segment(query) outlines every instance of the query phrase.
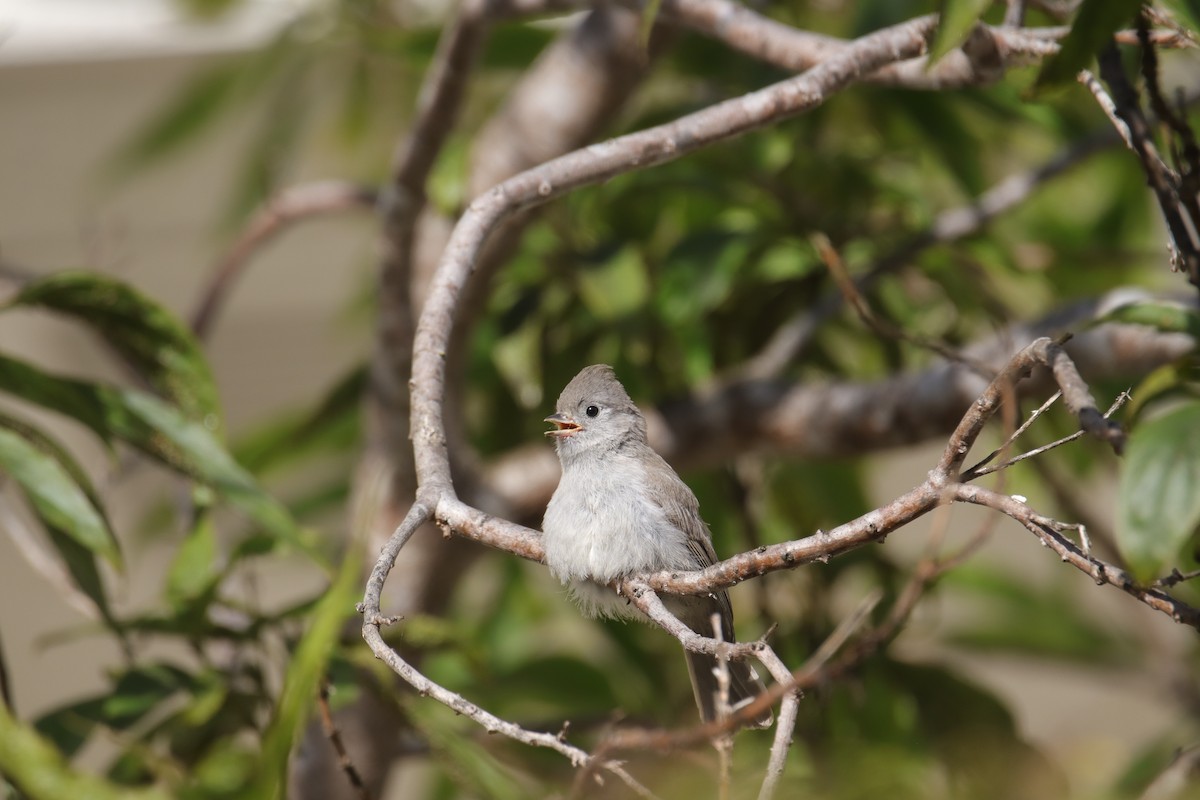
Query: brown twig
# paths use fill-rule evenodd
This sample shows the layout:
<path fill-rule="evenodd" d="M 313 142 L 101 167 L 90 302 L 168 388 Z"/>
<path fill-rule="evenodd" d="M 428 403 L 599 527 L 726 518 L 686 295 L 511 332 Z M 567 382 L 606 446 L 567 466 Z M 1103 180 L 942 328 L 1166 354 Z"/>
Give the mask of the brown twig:
<path fill-rule="evenodd" d="M 201 340 L 209 334 L 219 311 L 253 255 L 291 225 L 314 217 L 352 210 L 371 210 L 376 202 L 377 194 L 374 188 L 336 181 L 325 181 L 289 187 L 270 198 L 251 219 L 215 267 L 200 299 L 190 316 L 192 331 Z"/>
<path fill-rule="evenodd" d="M 1200 287 L 1200 219 L 1190 219 L 1185 213 L 1189 204 L 1180 198 L 1180 177 L 1165 164 L 1159 155 L 1147 122 L 1141 110 L 1137 91 L 1128 80 L 1116 44 L 1111 42 L 1098 56 L 1100 74 L 1109 87 L 1112 96 L 1105 94 L 1090 73 L 1082 72 L 1079 79 L 1085 83 L 1122 134 L 1128 146 L 1136 155 L 1156 198 L 1168 232 L 1172 268 L 1183 271 L 1194 286 Z"/>
<path fill-rule="evenodd" d="M 1138 584 L 1128 573 L 1116 566 L 1100 560 L 1086 553 L 1063 535 L 1063 531 L 1076 527 L 1052 519 L 1039 514 L 1022 501 L 1007 495 L 1002 495 L 974 485 L 958 484 L 953 491 L 956 500 L 984 506 L 1003 513 L 1017 521 L 1041 540 L 1043 544 L 1058 554 L 1062 560 L 1088 575 L 1099 585 L 1113 585 L 1148 606 L 1167 615 L 1179 623 L 1200 629 L 1200 610 L 1174 598 L 1157 586 L 1144 587 Z"/>
<path fill-rule="evenodd" d="M 1003 26 L 1011 28 L 1021 28 L 1024 24 L 1026 5 L 1025 0 L 1007 0 L 1005 15 L 1003 21 Z"/>
<path fill-rule="evenodd" d="M 985 85 L 998 79 L 1010 68 L 1034 63 L 1060 51 L 1058 41 L 1070 32 L 1070 27 L 1022 28 L 1007 15 L 1003 27 L 977 24 L 962 47 L 942 57 L 936 64 L 930 65 L 925 57 L 918 56 L 880 67 L 863 78 L 870 83 L 921 90 L 940 90 Z M 723 0 L 663 0 L 659 7 L 659 19 L 702 33 L 747 56 L 793 72 L 801 72 L 839 54 L 850 42 L 839 38 L 797 29 L 759 14 L 750 7 Z M 1154 41 L 1161 47 L 1186 47 L 1191 43 L 1174 31 L 1153 31 Z M 1116 34 L 1122 43 L 1137 43 L 1137 31 L 1123 31 Z M 639 11 L 645 7 L 645 0 L 623 0 L 624 4 Z"/>
<path fill-rule="evenodd" d="M 844 299 L 856 313 L 863 323 L 882 337 L 899 342 L 905 342 L 934 353 L 949 362 L 963 364 L 988 380 L 993 373 L 989 366 L 940 341 L 910 333 L 877 316 L 847 271 L 840 255 L 827 236 L 819 233 L 811 236 L 811 241 L 829 272 Z"/>
<path fill-rule="evenodd" d="M 333 719 L 329 703 L 330 691 L 328 678 L 323 678 L 320 684 L 317 704 L 321 720 L 322 727 L 326 736 L 337 756 L 339 766 L 357 795 L 362 800 L 372 800 L 373 796 L 369 788 L 365 785 L 346 748 L 340 732 Z"/>
<path fill-rule="evenodd" d="M 802 689 L 814 685 L 809 676 L 820 672 L 822 668 L 838 651 L 868 616 L 877 599 L 873 594 L 841 623 L 808 659 L 800 670 L 791 673 L 765 644 L 755 655 L 768 657 L 761 659 L 777 681 L 751 702 L 735 710 L 727 717 L 676 731 L 641 729 L 624 729 L 612 732 L 597 748 L 596 758 L 605 754 L 634 750 L 649 750 L 668 752 L 686 748 L 734 731 L 749 724 L 782 699 L 784 703 L 777 725 L 771 760 L 773 766 L 786 753 L 795 722 L 795 718 L 783 718 L 791 698 L 794 702 Z M 689 636 L 679 639 L 688 649 L 699 648 L 698 652 L 715 652 L 721 643 L 697 635 Z M 772 795 L 782 770 L 782 762 L 769 769 L 759 796 L 763 800 Z M 669 623 L 670 632 L 685 633 L 686 625 Z M 650 591 L 643 591 L 639 598 L 652 598 L 661 606 L 661 601 Z M 656 622 L 663 615 L 655 611 Z"/>
<path fill-rule="evenodd" d="M 1002 451 L 994 451 L 975 465 L 963 471 L 960 477 L 961 482 L 969 482 L 984 475 L 1000 471 L 1020 462 L 1037 456 L 1084 437 L 1089 431 L 1080 430 L 1054 441 L 990 465 L 988 463 Z M 1036 411 L 1006 442 L 1004 447 L 1008 447 L 1029 425 L 1059 397 L 1061 393 L 1057 393 Z M 1128 392 L 1122 392 L 1103 415 L 1105 420 L 1110 420 L 1112 415 L 1130 399 Z"/>

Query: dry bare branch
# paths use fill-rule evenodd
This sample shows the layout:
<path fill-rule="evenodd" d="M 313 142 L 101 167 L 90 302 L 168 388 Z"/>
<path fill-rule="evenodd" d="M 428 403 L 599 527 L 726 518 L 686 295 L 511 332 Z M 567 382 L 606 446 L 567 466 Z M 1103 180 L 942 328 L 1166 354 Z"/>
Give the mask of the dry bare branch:
<path fill-rule="evenodd" d="M 924 52 L 935 18 L 924 17 L 863 37 L 831 59 L 798 76 L 750 94 L 716 104 L 675 121 L 579 150 L 512 177 L 472 202 L 453 233 L 418 325 L 413 362 L 413 437 L 418 476 L 422 489 L 440 496 L 453 496 L 442 411 L 445 395 L 445 358 L 458 300 L 471 269 L 491 232 L 510 216 L 578 188 L 633 170 L 664 163 L 704 146 L 811 109 L 858 78 L 886 64 Z"/>
<path fill-rule="evenodd" d="M 1099 585 L 1115 586 L 1150 607 L 1167 615 L 1178 623 L 1200 629 L 1200 610 L 1174 598 L 1158 586 L 1142 587 L 1128 573 L 1116 566 L 1102 561 L 1086 553 L 1062 534 L 1071 526 L 1038 514 L 1024 502 L 1012 496 L 1002 495 L 974 485 L 958 484 L 954 489 L 955 500 L 984 506 L 1000 512 L 1014 519 L 1039 538 L 1043 544 L 1059 555 L 1062 560 L 1088 575 Z"/>
<path fill-rule="evenodd" d="M 329 702 L 330 691 L 328 679 L 323 679 L 320 686 L 317 705 L 322 727 L 331 746 L 337 755 L 338 763 L 349 784 L 361 800 L 372 800 L 373 795 L 364 782 L 348 751 L 342 738 L 341 734 L 334 721 Z"/>
<path fill-rule="evenodd" d="M 1086 70 L 1080 74 L 1080 79 L 1090 90 L 1139 161 L 1157 201 L 1168 232 L 1171 267 L 1185 273 L 1190 283 L 1200 289 L 1200 220 L 1192 214 L 1197 202 L 1195 197 L 1181 196 L 1182 183 L 1179 174 L 1165 164 L 1159 155 L 1148 123 L 1141 109 L 1138 93 L 1125 74 L 1120 54 L 1115 43 L 1111 43 L 1097 56 L 1101 75 L 1112 93 L 1106 93 Z"/>
<path fill-rule="evenodd" d="M 215 266 L 199 302 L 190 316 L 192 331 L 202 340 L 209 334 L 221 307 L 252 256 L 291 225 L 315 217 L 352 210 L 372 210 L 377 200 L 377 192 L 370 187 L 337 181 L 323 181 L 290 187 L 269 198 L 252 217 L 227 252 Z"/>

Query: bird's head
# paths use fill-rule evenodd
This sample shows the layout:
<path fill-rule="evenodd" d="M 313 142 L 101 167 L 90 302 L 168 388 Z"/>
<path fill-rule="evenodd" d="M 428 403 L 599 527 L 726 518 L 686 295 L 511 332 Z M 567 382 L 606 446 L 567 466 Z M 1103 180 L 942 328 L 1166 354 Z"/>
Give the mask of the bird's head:
<path fill-rule="evenodd" d="M 564 463 L 584 453 L 612 451 L 630 440 L 644 443 L 646 439 L 646 424 L 644 418 L 618 379 L 610 366 L 599 364 L 584 368 L 564 389 L 557 400 L 555 412 L 544 420 L 556 426 L 553 430 L 546 431 L 546 435 L 554 438 L 559 456 Z"/>

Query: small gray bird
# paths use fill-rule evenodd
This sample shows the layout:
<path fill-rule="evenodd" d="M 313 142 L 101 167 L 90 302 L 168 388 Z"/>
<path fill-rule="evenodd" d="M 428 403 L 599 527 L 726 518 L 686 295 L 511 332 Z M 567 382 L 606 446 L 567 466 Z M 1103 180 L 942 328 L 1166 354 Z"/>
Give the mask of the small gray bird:
<path fill-rule="evenodd" d="M 708 526 L 700 519 L 697 497 L 647 442 L 646 422 L 609 365 L 591 365 L 582 370 L 559 395 L 555 413 L 545 419 L 556 427 L 545 434 L 554 437 L 563 477 L 548 505 L 543 524 L 545 557 L 551 572 L 567 586 L 585 615 L 645 619 L 638 609 L 605 585 L 639 573 L 663 570 L 696 571 L 717 561 Z M 668 609 L 694 631 L 712 637 L 712 614 L 719 614 L 724 641 L 734 642 L 732 611 L 727 594 L 723 591 L 705 596 L 664 596 Z M 685 652 L 700 717 L 705 721 L 714 720 L 719 687 L 714 656 Z M 746 662 L 729 662 L 729 703 L 734 709 L 763 691 L 763 684 Z M 769 726 L 772 717 L 768 711 L 757 723 Z"/>

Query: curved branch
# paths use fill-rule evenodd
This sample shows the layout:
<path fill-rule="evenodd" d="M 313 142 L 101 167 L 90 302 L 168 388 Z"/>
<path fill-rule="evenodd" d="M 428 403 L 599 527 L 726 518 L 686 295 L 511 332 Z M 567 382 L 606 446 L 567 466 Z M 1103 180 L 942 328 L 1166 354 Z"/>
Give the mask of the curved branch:
<path fill-rule="evenodd" d="M 923 53 L 935 22 L 934 17 L 924 17 L 863 37 L 832 58 L 797 77 L 735 99 L 722 102 L 669 123 L 576 151 L 511 178 L 472 202 L 455 229 L 434 279 L 432 290 L 419 321 L 414 348 L 412 402 L 413 443 L 420 486 L 441 496 L 453 497 L 442 412 L 445 395 L 445 357 L 460 295 L 472 268 L 491 232 L 513 214 L 574 190 L 634 169 L 664 163 L 707 145 L 809 110 L 860 77 L 890 63 Z"/>
<path fill-rule="evenodd" d="M 197 338 L 204 339 L 210 331 L 216 316 L 236 281 L 244 270 L 251 256 L 268 242 L 294 223 L 318 216 L 352 210 L 371 210 L 376 203 L 377 193 L 375 188 L 338 181 L 324 181 L 290 187 L 269 199 L 244 228 L 226 254 L 214 267 L 208 285 L 190 317 L 192 329 Z"/>
<path fill-rule="evenodd" d="M 419 528 L 430 518 L 431 508 L 418 499 L 384 546 L 367 582 L 363 600 L 356 608 L 363 615 L 362 636 L 374 655 L 408 683 L 422 696 L 430 696 L 462 715 L 478 723 L 490 734 L 498 733 L 528 745 L 552 749 L 565 757 L 576 767 L 591 765 L 595 768 L 602 768 L 614 774 L 641 796 L 654 797 L 618 763 L 607 759 L 596 759 L 585 751 L 566 742 L 563 735 L 528 730 L 498 717 L 456 693 L 449 690 L 425 676 L 387 644 L 381 633 L 381 626 L 397 623 L 399 618 L 382 615 L 381 598 L 385 582 L 400 552 Z"/>

